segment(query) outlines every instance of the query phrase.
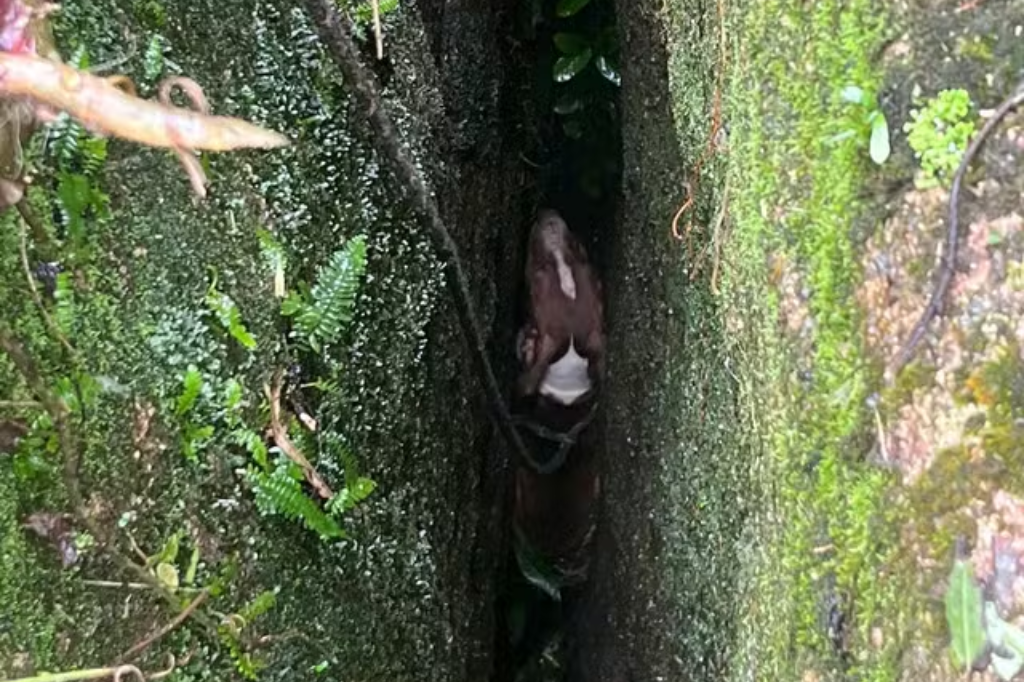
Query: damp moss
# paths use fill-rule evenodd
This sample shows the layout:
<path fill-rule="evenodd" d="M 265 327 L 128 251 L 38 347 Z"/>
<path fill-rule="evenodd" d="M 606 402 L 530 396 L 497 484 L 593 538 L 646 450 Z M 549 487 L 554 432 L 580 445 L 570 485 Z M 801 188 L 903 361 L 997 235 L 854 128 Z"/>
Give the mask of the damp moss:
<path fill-rule="evenodd" d="M 177 532 L 184 533 L 182 554 L 197 548 L 196 584 L 208 585 L 232 565 L 237 573 L 203 608 L 236 614 L 265 590 L 281 587 L 275 606 L 258 619 L 253 636 L 269 635 L 272 645 L 258 652 L 268 675 L 308 670 L 327 661 L 320 679 L 454 679 L 483 640 L 480 598 L 492 584 L 470 571 L 485 557 L 448 548 L 472 546 L 485 553 L 496 541 L 477 536 L 480 466 L 470 465 L 488 444 L 487 422 L 474 408 L 477 388 L 446 300 L 440 266 L 426 236 L 417 230 L 391 177 L 381 169 L 362 118 L 351 116 L 348 94 L 303 13 L 287 2 L 101 2 L 63 5 L 55 29 L 62 55 L 85 50 L 92 64 L 114 61 L 139 83 L 142 96 L 153 96 L 145 56 L 132 47 L 150 44 L 158 29 L 167 49 L 163 74 L 180 71 L 201 84 L 216 113 L 240 116 L 282 131 L 297 143 L 281 151 L 210 155 L 207 159 L 212 189 L 206 202 L 196 203 L 173 154 L 110 140 L 108 157 L 90 182 L 105 206 L 89 213 L 57 254 L 71 269 L 74 312 L 67 335 L 102 390 L 72 420 L 83 450 L 78 476 L 91 515 L 116 538 L 117 547 L 154 554 Z M 240 472 L 251 460 L 224 424 L 223 395 L 233 381 L 242 387 L 244 418 L 255 433 L 265 430 L 263 390 L 273 371 L 301 358 L 286 340 L 270 268 L 256 236 L 259 229 L 271 230 L 286 252 L 285 283 L 306 282 L 347 237 L 368 234 L 368 276 L 348 339 L 320 357 L 303 357 L 305 383 L 315 381 L 325 365 L 338 369 L 326 391 L 302 388 L 325 442 L 337 437 L 352 455 L 348 460 L 326 446 L 307 452 L 336 490 L 354 465 L 379 484 L 372 497 L 343 522 L 351 540 L 329 545 L 288 520 L 259 516 Z M 0 661 L 23 660 L 27 668 L 58 670 L 106 664 L 173 615 L 148 593 L 85 586 L 81 577 L 112 582 L 126 578 L 98 552 L 84 557 L 76 568 L 62 569 L 58 561 L 36 562 L 17 519 L 37 511 L 65 511 L 61 454 L 51 452 L 38 476 L 11 488 L 15 458 L 0 457 L 0 521 L 4 529 L 3 624 L 14 638 L 0 637 Z M 399 11 L 390 15 L 389 53 L 395 67 L 386 91 L 391 111 L 428 174 L 442 163 L 424 137 L 439 115 L 437 79 L 417 14 Z M 11 212 L 3 217 L 0 305 L 53 387 L 71 370 L 56 340 L 47 334 L 16 259 L 18 227 Z M 223 678 L 242 661 L 232 647 L 191 618 L 179 631 L 148 649 L 143 668 L 197 648 L 183 679 Z M 213 427 L 204 447 L 186 457 L 184 427 L 174 410 L 189 366 L 203 375 L 196 428 Z M 215 273 L 220 291 L 232 297 L 257 348 L 248 351 L 221 327 L 204 300 Z M 475 282 L 485 277 L 491 254 L 471 253 L 467 264 Z M 60 188 L 44 186 L 33 196 L 50 216 Z M 25 390 L 7 366 L 0 373 L 4 398 Z M 54 633 L 66 633 L 72 647 L 46 645 Z M 25 632 L 41 635 L 37 643 L 25 643 Z"/>
<path fill-rule="evenodd" d="M 893 506 L 894 477 L 865 463 L 873 421 L 866 399 L 874 376 L 860 343 L 860 320 L 852 295 L 860 276 L 852 236 L 855 224 L 873 208 L 863 198 L 862 187 L 874 171 L 867 154 L 867 141 L 856 136 L 829 144 L 828 140 L 844 131 L 846 112 L 839 96 L 843 88 L 852 85 L 877 94 L 883 78 L 874 56 L 891 33 L 891 16 L 883 3 L 864 0 L 852 3 L 822 2 L 811 6 L 781 1 L 745 6 L 733 33 L 735 48 L 728 111 L 735 126 L 730 132 L 730 185 L 745 188 L 730 198 L 734 227 L 729 246 L 740 265 L 726 273 L 734 314 L 753 325 L 743 349 L 743 371 L 753 376 L 747 409 L 761 414 L 762 443 L 767 452 L 763 475 L 772 481 L 758 523 L 766 543 L 755 550 L 749 596 L 757 605 L 744 624 L 744 646 L 757 679 L 794 678 L 809 670 L 832 676 L 845 668 L 865 680 L 896 680 L 907 576 L 896 571 L 898 538 Z M 812 319 L 809 357 L 796 357 L 775 326 L 778 297 L 760 291 L 770 254 L 783 255 L 799 269 L 810 295 L 807 303 Z M 841 644 L 828 639 L 829 602 L 846 614 L 847 631 Z M 881 648 L 871 645 L 872 628 L 886 633 Z M 761 320 L 750 320 L 751 305 L 766 312 Z M 835 646 L 842 646 L 850 657 L 842 662 Z"/>
<path fill-rule="evenodd" d="M 956 52 L 960 57 L 977 60 L 984 63 L 989 63 L 993 62 L 995 58 L 994 49 L 997 41 L 994 36 L 980 35 L 974 35 L 972 36 L 963 36 L 959 38 L 956 44 Z"/>
<path fill-rule="evenodd" d="M 964 537 L 972 546 L 976 538 L 976 519 L 970 508 L 974 502 L 986 503 L 994 490 L 1003 489 L 1017 495 L 1024 495 L 1024 478 L 1020 473 L 1024 468 L 1024 435 L 1018 422 L 1024 411 L 1024 385 L 1018 345 L 1012 342 L 1000 348 L 997 357 L 975 368 L 966 379 L 959 397 L 964 402 L 978 406 L 983 412 L 965 426 L 965 442 L 936 452 L 934 463 L 906 490 L 900 513 L 918 540 L 920 553 L 945 569 L 958 537 Z"/>

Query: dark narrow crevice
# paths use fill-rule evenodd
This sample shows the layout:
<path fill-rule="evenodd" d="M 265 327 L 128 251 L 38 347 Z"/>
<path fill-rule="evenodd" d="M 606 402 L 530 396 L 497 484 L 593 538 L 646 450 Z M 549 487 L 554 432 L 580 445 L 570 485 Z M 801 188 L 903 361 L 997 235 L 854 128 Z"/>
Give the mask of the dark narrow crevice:
<path fill-rule="evenodd" d="M 513 340 L 526 315 L 525 244 L 532 222 L 540 208 L 553 208 L 561 214 L 574 234 L 583 242 L 602 280 L 611 260 L 608 250 L 618 213 L 622 154 L 617 76 L 617 30 L 613 0 L 593 0 L 574 16 L 558 17 L 552 0 L 519 2 L 508 18 L 508 74 L 502 96 L 506 154 L 516 157 L 523 179 L 514 196 L 520 221 L 509 229 L 501 261 L 515 253 L 516 291 L 512 300 L 499 305 L 498 323 L 506 327 L 495 332 L 495 339 L 508 345 L 495 350 L 515 378 Z M 564 587 L 557 601 L 527 580 L 518 564 L 513 546 L 514 532 L 512 528 L 513 485 L 510 478 L 504 497 L 504 551 L 499 570 L 494 660 L 492 682 L 535 682 L 570 679 L 576 633 L 578 601 L 585 592 L 583 586 Z M 558 58 L 572 57 L 572 49 L 590 50 L 589 61 L 571 78 L 558 83 L 555 76 Z M 596 452 L 586 453 L 600 463 L 603 438 L 586 438 Z M 601 432 L 600 416 L 588 429 L 593 433 Z"/>

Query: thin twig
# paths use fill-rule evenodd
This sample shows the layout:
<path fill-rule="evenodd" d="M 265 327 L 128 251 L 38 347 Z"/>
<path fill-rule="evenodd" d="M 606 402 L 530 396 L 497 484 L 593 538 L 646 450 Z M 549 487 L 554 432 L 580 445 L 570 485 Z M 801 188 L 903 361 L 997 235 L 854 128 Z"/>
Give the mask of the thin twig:
<path fill-rule="evenodd" d="M 381 20 L 380 13 L 379 0 L 371 0 L 376 48 L 376 56 L 378 60 L 383 59 L 383 42 Z"/>
<path fill-rule="evenodd" d="M 175 657 L 172 653 L 168 653 L 167 658 L 168 662 L 167 666 L 164 670 L 152 673 L 148 676 L 148 680 L 152 682 L 163 679 L 171 674 L 177 668 L 178 664 Z"/>
<path fill-rule="evenodd" d="M 210 593 L 207 588 L 199 594 L 174 618 L 159 630 L 135 645 L 119 657 L 120 662 L 128 662 L 161 638 L 168 634 L 179 626 L 192 615 L 199 606 L 209 597 Z"/>
<path fill-rule="evenodd" d="M 442 219 L 436 201 L 428 190 L 424 179 L 401 142 L 398 133 L 383 106 L 377 85 L 373 76 L 360 61 L 352 36 L 352 28 L 349 20 L 339 13 L 331 0 L 303 0 L 321 39 L 328 49 L 360 107 L 364 111 L 375 134 L 374 141 L 390 170 L 405 189 L 418 221 L 430 236 L 442 258 L 450 267 L 453 274 L 446 279 L 451 289 L 461 326 L 469 344 L 500 431 L 518 456 L 526 460 L 530 459 L 525 445 L 514 425 L 487 354 L 487 346 L 479 319 L 475 312 L 468 279 L 457 247 Z"/>
<path fill-rule="evenodd" d="M 876 404 L 874 407 L 874 416 L 878 443 L 881 457 L 883 462 L 887 463 L 890 461 L 889 452 L 887 446 L 885 429 L 882 420 L 881 415 Z"/>
<path fill-rule="evenodd" d="M 334 496 L 333 492 L 320 476 L 312 465 L 289 438 L 281 418 L 281 398 L 283 371 L 279 370 L 275 374 L 272 385 L 265 387 L 265 393 L 270 406 L 270 415 L 271 429 L 275 443 L 289 458 L 302 469 L 307 480 L 322 498 L 330 499 Z"/>
<path fill-rule="evenodd" d="M 139 582 L 84 579 L 80 581 L 84 585 L 92 587 L 132 590 L 143 591 L 152 590 L 153 586 L 149 584 Z M 183 593 L 192 593 L 201 592 L 202 590 L 198 588 L 178 587 L 177 591 Z"/>
<path fill-rule="evenodd" d="M 719 149 L 719 134 L 722 128 L 721 103 L 724 75 L 727 64 L 727 53 L 725 47 L 725 13 L 724 0 L 717 0 L 719 51 L 719 61 L 716 76 L 716 82 L 712 106 L 710 129 L 705 147 L 693 168 L 690 178 L 683 183 L 688 197 L 675 213 L 671 225 L 672 235 L 678 240 L 686 240 L 688 261 L 693 262 L 692 243 L 693 219 L 688 220 L 685 229 L 681 231 L 679 227 L 679 221 L 685 213 L 695 206 L 696 194 L 699 187 L 702 167 Z"/>
<path fill-rule="evenodd" d="M 27 249 L 27 239 L 23 229 L 20 235 L 19 246 L 20 254 L 24 272 L 30 289 L 33 300 L 52 336 L 59 341 L 68 352 L 70 357 L 77 361 L 78 355 L 45 307 L 34 278 L 28 258 Z"/>
<path fill-rule="evenodd" d="M 727 178 L 723 187 L 720 211 L 717 219 L 714 225 L 711 238 L 713 251 L 712 258 L 712 270 L 710 282 L 710 287 L 713 295 L 719 295 L 718 282 L 718 278 L 721 262 L 721 252 L 722 230 L 728 211 L 728 198 L 729 186 Z"/>
<path fill-rule="evenodd" d="M 938 275 L 938 279 L 927 306 L 885 375 L 886 383 L 891 385 L 901 370 L 913 359 L 915 351 L 931 323 L 942 310 L 945 297 L 954 275 L 959 234 L 959 201 L 964 178 L 971 163 L 985 141 L 1004 118 L 1024 101 L 1024 83 L 1020 83 L 1014 93 L 1002 103 L 971 142 L 964 154 L 954 176 L 950 196 L 948 211 L 948 228 Z"/>
<path fill-rule="evenodd" d="M 136 667 L 131 665 L 118 666 L 70 671 L 59 673 L 42 673 L 31 677 L 7 681 L 11 682 L 75 682 L 81 680 L 91 680 L 112 677 L 115 682 L 119 682 L 124 674 L 131 674 L 140 682 L 146 682 L 146 676 Z"/>

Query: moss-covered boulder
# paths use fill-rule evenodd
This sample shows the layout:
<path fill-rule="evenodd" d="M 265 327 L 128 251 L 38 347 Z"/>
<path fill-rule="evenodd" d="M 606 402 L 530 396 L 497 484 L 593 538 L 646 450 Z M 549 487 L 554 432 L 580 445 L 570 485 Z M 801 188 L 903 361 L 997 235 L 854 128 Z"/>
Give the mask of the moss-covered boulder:
<path fill-rule="evenodd" d="M 67 402 L 74 448 L 59 447 L 54 423 L 12 362 L 0 361 L 0 419 L 29 433 L 0 458 L 0 677 L 115 664 L 199 595 L 204 600 L 189 619 L 130 659 L 152 672 L 174 654 L 179 679 L 222 679 L 228 670 L 294 678 L 353 680 L 481 679 L 489 670 L 494 563 L 501 543 L 495 501 L 501 499 L 503 451 L 492 432 L 435 253 L 410 216 L 402 189 L 381 165 L 368 130 L 303 12 L 291 2 L 106 0 L 65 4 L 54 23 L 63 59 L 131 75 L 142 96 L 151 97 L 160 78 L 177 73 L 198 81 L 216 113 L 239 116 L 287 134 L 295 144 L 275 152 L 221 154 L 202 159 L 213 186 L 206 202 L 196 202 L 172 153 L 111 141 L 99 142 L 62 120 L 32 150 L 40 171 L 30 200 L 50 239 L 46 245 L 29 236 L 13 210 L 0 218 L 2 320 L 37 367 L 41 385 Z M 370 32 L 363 53 L 385 85 L 386 106 L 433 187 L 467 264 L 485 329 L 507 316 L 515 262 L 516 182 L 497 93 L 506 66 L 499 50 L 501 8 L 459 12 L 404 4 L 384 16 L 385 60 L 375 63 Z M 315 433 L 289 418 L 290 436 L 334 491 L 355 490 L 360 476 L 376 483 L 370 497 L 336 518 L 346 537 L 323 541 L 299 520 L 259 513 L 247 470 L 285 466 L 265 433 L 270 421 L 265 389 L 280 369 L 289 378 L 283 418 L 304 408 L 316 421 Z M 335 342 L 313 350 L 289 335 L 274 282 L 300 293 L 351 239 L 365 237 L 367 269 L 354 303 L 354 320 Z M 23 269 L 22 247 L 30 267 L 57 260 L 65 275 L 35 278 Z M 145 576 L 169 586 L 179 582 L 168 604 Z M 316 505 L 316 490 L 301 490 Z"/>

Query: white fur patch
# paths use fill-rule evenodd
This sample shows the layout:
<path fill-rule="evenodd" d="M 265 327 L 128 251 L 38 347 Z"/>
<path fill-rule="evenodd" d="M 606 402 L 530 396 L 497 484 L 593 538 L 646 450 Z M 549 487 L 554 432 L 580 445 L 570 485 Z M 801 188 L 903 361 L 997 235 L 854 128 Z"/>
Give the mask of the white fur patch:
<path fill-rule="evenodd" d="M 572 300 L 576 300 L 576 284 L 571 269 L 566 262 L 562 251 L 558 251 L 554 253 L 559 279 L 560 288 L 567 297 Z"/>
<path fill-rule="evenodd" d="M 588 371 L 589 361 L 579 355 L 574 346 L 574 339 L 570 339 L 570 348 L 561 359 L 550 365 L 540 387 L 540 393 L 553 399 L 565 405 L 571 405 L 581 396 L 591 390 L 592 384 Z"/>
<path fill-rule="evenodd" d="M 556 222 L 549 222 L 545 224 L 542 234 L 542 242 L 544 249 L 550 253 L 555 260 L 561 290 L 571 300 L 576 300 L 576 283 L 571 269 L 565 259 L 565 226 L 560 220 Z"/>

